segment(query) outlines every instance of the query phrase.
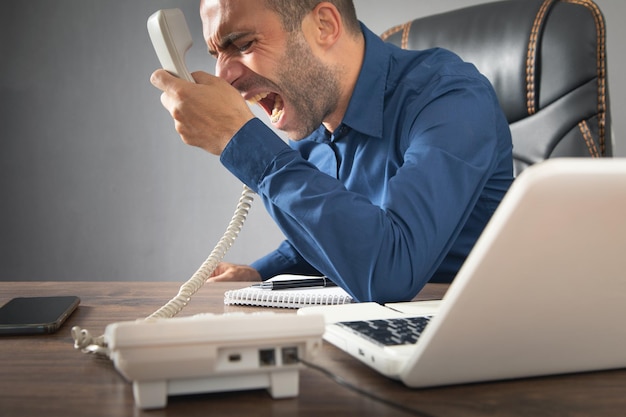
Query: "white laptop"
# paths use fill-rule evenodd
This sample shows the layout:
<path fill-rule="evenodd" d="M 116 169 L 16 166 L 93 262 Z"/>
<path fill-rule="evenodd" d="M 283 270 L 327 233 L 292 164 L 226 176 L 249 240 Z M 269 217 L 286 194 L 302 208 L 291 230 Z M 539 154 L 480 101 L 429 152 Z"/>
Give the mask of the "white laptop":
<path fill-rule="evenodd" d="M 324 338 L 378 371 L 411 387 L 424 387 L 619 368 L 626 368 L 626 159 L 564 159 L 549 160 L 526 169 L 515 181 L 442 300 L 386 304 L 366 303 L 338 306 L 307 307 L 299 310 L 299 314 L 323 313 L 327 323 Z M 433 316 L 415 343 L 386 346 L 370 341 L 340 322 L 424 316 Z M 406 336 L 408 329 L 397 331 L 396 338 Z"/>

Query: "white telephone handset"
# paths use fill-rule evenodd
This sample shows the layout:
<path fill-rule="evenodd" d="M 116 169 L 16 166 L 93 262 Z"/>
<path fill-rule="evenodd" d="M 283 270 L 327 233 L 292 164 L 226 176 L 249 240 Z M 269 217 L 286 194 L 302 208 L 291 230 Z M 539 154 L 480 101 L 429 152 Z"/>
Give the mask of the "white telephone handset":
<path fill-rule="evenodd" d="M 191 82 L 195 82 L 193 78 L 187 69 L 184 61 L 186 52 L 193 44 L 192 38 L 184 16 L 180 9 L 167 9 L 165 10 L 159 10 L 149 17 L 147 24 L 148 32 L 154 48 L 162 67 L 169 72 L 181 78 Z"/>

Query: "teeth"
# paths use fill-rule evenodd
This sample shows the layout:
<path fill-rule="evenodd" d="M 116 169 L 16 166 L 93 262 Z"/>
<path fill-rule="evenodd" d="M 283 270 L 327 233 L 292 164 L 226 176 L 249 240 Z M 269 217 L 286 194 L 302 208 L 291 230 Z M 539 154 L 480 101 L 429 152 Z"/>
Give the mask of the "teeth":
<path fill-rule="evenodd" d="M 272 123 L 277 123 L 280 119 L 282 116 L 284 112 L 284 110 L 278 110 L 274 109 L 270 118 Z"/>
<path fill-rule="evenodd" d="M 270 117 L 272 123 L 277 123 L 280 119 L 284 113 L 283 104 L 282 98 L 278 95 L 275 100 L 274 107 L 272 111 L 272 113 Z"/>
<path fill-rule="evenodd" d="M 256 104 L 261 100 L 265 98 L 270 94 L 268 93 L 260 93 L 253 97 L 248 100 L 251 104 Z"/>
<path fill-rule="evenodd" d="M 283 101 L 280 96 L 276 96 L 273 109 L 270 118 L 272 123 L 277 123 L 280 119 L 284 113 L 283 106 Z M 267 91 L 266 93 L 260 93 L 251 98 L 247 100 L 250 104 L 254 105 L 258 103 L 269 95 Z"/>

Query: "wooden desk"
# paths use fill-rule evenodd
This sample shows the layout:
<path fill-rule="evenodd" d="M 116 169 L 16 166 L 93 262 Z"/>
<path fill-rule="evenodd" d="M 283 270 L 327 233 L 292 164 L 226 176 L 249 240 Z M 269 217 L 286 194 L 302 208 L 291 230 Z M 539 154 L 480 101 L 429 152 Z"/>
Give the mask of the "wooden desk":
<path fill-rule="evenodd" d="M 71 294 L 81 296 L 82 303 L 58 333 L 46 336 L 0 337 L 0 417 L 59 416 L 115 417 L 120 416 L 297 416 L 343 415 L 374 416 L 403 416 L 407 414 L 364 397 L 338 385 L 317 371 L 306 368 L 300 371 L 300 395 L 294 399 L 273 400 L 265 390 L 208 394 L 169 398 L 167 409 L 144 411 L 135 409 L 131 385 L 118 374 L 110 361 L 74 350 L 70 332 L 71 326 L 78 325 L 100 336 L 108 323 L 146 317 L 176 294 L 180 283 L 114 282 L 105 283 L 37 282 L 0 282 L 0 305 L 16 296 L 54 295 Z M 617 416 L 626 414 L 626 370 L 551 377 L 420 390 L 409 389 L 376 373 L 326 342 L 315 362 L 365 389 L 414 408 L 433 416 L 592 416 Z M 228 289 L 243 287 L 244 283 L 206 285 L 194 298 L 183 314 L 251 310 L 241 307 L 223 306 L 223 293 Z M 429 285 L 418 298 L 438 298 L 445 292 L 446 285 Z M 278 310 L 289 315 L 293 310 Z"/>

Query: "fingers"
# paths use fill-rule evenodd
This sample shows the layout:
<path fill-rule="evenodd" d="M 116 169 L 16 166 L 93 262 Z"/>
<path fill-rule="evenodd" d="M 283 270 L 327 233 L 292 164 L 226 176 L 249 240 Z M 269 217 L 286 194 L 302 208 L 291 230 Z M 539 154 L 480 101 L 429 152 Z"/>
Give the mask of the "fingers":
<path fill-rule="evenodd" d="M 214 272 L 212 277 L 207 280 L 207 282 L 241 281 L 260 281 L 261 279 L 260 274 L 254 269 L 248 266 L 242 265 L 236 265 L 224 262 L 219 264 Z"/>
<path fill-rule="evenodd" d="M 186 131 L 186 126 L 183 122 L 182 118 L 184 113 L 183 107 L 185 102 L 185 91 L 191 83 L 185 80 L 179 78 L 162 69 L 158 69 L 150 76 L 150 81 L 154 86 L 162 91 L 160 98 L 161 103 L 166 110 L 170 113 L 175 123 L 175 128 L 185 143 L 189 144 L 191 143 L 185 138 L 189 135 Z"/>
<path fill-rule="evenodd" d="M 196 71 L 191 74 L 194 79 L 198 84 L 202 84 L 209 85 L 220 79 L 208 73 L 201 71 Z"/>
<path fill-rule="evenodd" d="M 162 69 L 158 69 L 151 74 L 150 81 L 154 86 L 162 91 L 166 91 L 172 87 L 178 84 L 186 82 L 186 81 L 179 79 L 166 71 Z"/>
<path fill-rule="evenodd" d="M 157 69 L 152 74 L 149 81 L 157 88 L 163 91 L 166 91 L 177 86 L 182 86 L 190 82 L 189 81 L 183 80 L 171 74 L 163 69 Z M 202 84 L 209 85 L 220 79 L 208 73 L 201 71 L 192 72 L 192 76 L 197 84 Z"/>

